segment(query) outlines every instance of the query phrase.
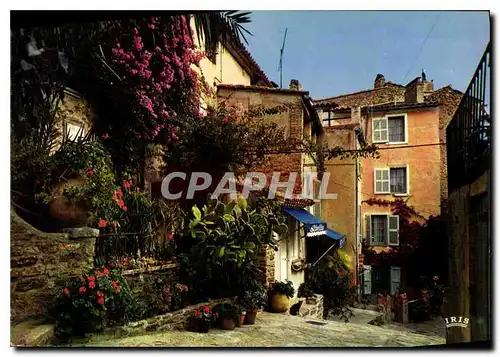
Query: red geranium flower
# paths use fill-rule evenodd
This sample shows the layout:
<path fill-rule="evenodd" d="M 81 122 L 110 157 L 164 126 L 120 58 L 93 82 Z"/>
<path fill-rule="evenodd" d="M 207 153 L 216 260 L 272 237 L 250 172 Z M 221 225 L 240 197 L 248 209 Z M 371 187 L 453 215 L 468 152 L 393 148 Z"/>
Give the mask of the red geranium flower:
<path fill-rule="evenodd" d="M 63 290 L 65 295 L 69 295 L 69 290 L 70 289 L 66 288 Z"/>
<path fill-rule="evenodd" d="M 98 297 L 97 299 L 97 303 L 101 305 L 103 305 L 105 300 L 104 301 L 104 297 L 100 296 L 102 297 Z"/>
<path fill-rule="evenodd" d="M 114 201 L 118 201 L 116 200 L 118 199 L 116 193 L 113 193 L 112 198 Z"/>
<path fill-rule="evenodd" d="M 123 196 L 123 192 L 122 192 L 121 188 L 118 188 L 117 192 L 118 196 L 122 197 Z"/>
<path fill-rule="evenodd" d="M 81 286 L 79 290 L 80 293 L 82 294 L 86 292 L 86 287 L 85 286 Z"/>
<path fill-rule="evenodd" d="M 89 284 L 89 288 L 94 289 L 96 285 L 94 281 L 90 281 Z"/>
<path fill-rule="evenodd" d="M 108 133 L 104 133 L 102 137 L 104 138 L 102 139 L 108 139 L 109 138 L 109 134 Z"/>
<path fill-rule="evenodd" d="M 204 306 L 203 309 L 203 313 L 204 311 L 207 315 L 209 312 L 210 311 L 208 306 Z"/>
<path fill-rule="evenodd" d="M 104 293 L 103 292 L 99 290 L 98 292 L 97 290 L 97 296 L 99 297 L 103 297 L 104 295 Z"/>
<path fill-rule="evenodd" d="M 168 235 L 168 239 L 171 240 L 174 238 L 174 233 L 172 233 Z"/>
<path fill-rule="evenodd" d="M 127 206 L 123 205 L 125 206 L 122 206 L 123 211 L 125 211 L 126 213 L 127 209 Z"/>
<path fill-rule="evenodd" d="M 122 200 L 120 200 L 117 202 L 120 207 L 124 205 L 124 201 Z"/>
<path fill-rule="evenodd" d="M 106 227 L 107 223 L 107 221 L 103 219 L 100 219 L 98 226 L 101 228 L 102 228 Z"/>
<path fill-rule="evenodd" d="M 95 281 L 95 277 L 93 276 L 89 276 L 88 279 L 90 281 Z"/>
<path fill-rule="evenodd" d="M 123 183 L 124 187 L 127 189 L 131 187 L 131 185 L 128 181 L 124 180 Z"/>
<path fill-rule="evenodd" d="M 439 280 L 439 276 L 434 276 L 433 279 L 435 281 Z"/>
<path fill-rule="evenodd" d="M 87 171 L 88 175 L 92 176 L 93 174 L 94 176 L 94 171 L 91 169 L 90 169 Z"/>

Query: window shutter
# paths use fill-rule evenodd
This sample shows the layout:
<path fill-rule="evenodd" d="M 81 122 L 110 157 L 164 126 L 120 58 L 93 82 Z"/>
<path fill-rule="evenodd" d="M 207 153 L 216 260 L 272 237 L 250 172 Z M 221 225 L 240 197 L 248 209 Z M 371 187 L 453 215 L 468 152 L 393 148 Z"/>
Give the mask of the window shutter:
<path fill-rule="evenodd" d="M 372 281 L 371 266 L 364 266 L 363 275 L 363 293 L 364 295 L 368 295 L 371 294 L 372 286 Z"/>
<path fill-rule="evenodd" d="M 388 141 L 388 119 L 386 118 L 381 118 L 380 121 L 380 129 L 381 127 L 380 134 L 380 141 L 384 141 L 384 142 Z"/>
<path fill-rule="evenodd" d="M 389 216 L 388 217 L 388 241 L 389 245 L 399 245 L 399 216 L 395 215 L 391 215 Z"/>
<path fill-rule="evenodd" d="M 371 245 L 372 243 L 371 230 L 371 215 L 365 215 L 366 240 L 367 240 L 368 245 Z"/>
<path fill-rule="evenodd" d="M 390 169 L 388 168 L 377 168 L 379 169 L 374 169 L 374 194 L 389 193 L 390 191 Z"/>
<path fill-rule="evenodd" d="M 381 140 L 380 137 L 380 119 L 372 119 L 372 141 L 374 142 L 378 142 Z"/>
<path fill-rule="evenodd" d="M 397 267 L 391 266 L 390 271 L 390 287 L 391 295 L 394 295 L 397 290 L 401 288 L 401 271 L 400 267 Z"/>

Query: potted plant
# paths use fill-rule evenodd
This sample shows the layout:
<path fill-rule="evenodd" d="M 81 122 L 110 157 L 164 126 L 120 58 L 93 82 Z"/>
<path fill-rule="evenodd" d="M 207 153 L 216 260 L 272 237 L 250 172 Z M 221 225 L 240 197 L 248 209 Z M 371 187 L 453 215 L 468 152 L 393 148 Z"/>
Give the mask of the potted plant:
<path fill-rule="evenodd" d="M 212 323 L 217 319 L 218 315 L 217 313 L 213 313 L 209 306 L 204 306 L 200 308 L 193 311 L 193 315 L 190 322 L 191 330 L 197 332 L 203 333 L 207 333 Z"/>
<path fill-rule="evenodd" d="M 248 285 L 239 301 L 240 304 L 246 309 L 245 322 L 247 324 L 254 324 L 258 310 L 264 308 L 267 302 L 267 291 L 264 284 L 258 281 L 255 281 Z"/>
<path fill-rule="evenodd" d="M 237 327 L 242 327 L 243 324 L 245 319 L 246 313 L 247 313 L 245 309 L 241 306 L 238 307 L 239 315 L 240 316 L 237 322 Z"/>
<path fill-rule="evenodd" d="M 295 293 L 292 281 L 286 280 L 283 282 L 277 281 L 273 282 L 270 286 L 269 292 L 270 304 L 272 312 L 286 312 L 289 308 L 290 303 L 289 299 L 293 297 Z"/>
<path fill-rule="evenodd" d="M 221 303 L 216 305 L 213 309 L 213 314 L 217 314 L 220 325 L 221 328 L 227 330 L 233 330 L 236 326 L 241 317 L 241 309 L 234 304 L 230 303 Z"/>

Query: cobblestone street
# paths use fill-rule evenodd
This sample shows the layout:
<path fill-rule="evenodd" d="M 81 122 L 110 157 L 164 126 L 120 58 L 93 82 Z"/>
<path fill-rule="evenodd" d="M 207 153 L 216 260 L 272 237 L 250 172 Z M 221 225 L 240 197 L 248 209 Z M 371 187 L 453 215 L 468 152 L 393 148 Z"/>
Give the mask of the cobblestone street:
<path fill-rule="evenodd" d="M 206 334 L 195 333 L 184 331 L 164 331 L 120 338 L 103 335 L 96 335 L 87 342 L 77 346 L 96 347 L 254 347 L 393 347 L 405 347 L 444 344 L 445 340 L 443 337 L 413 333 L 407 330 L 400 330 L 389 326 L 379 327 L 361 323 L 348 323 L 333 321 L 321 321 L 317 324 L 308 323 L 310 320 L 286 314 L 273 314 L 264 312 L 259 314 L 255 325 L 245 325 L 232 331 L 226 331 L 213 328 Z"/>

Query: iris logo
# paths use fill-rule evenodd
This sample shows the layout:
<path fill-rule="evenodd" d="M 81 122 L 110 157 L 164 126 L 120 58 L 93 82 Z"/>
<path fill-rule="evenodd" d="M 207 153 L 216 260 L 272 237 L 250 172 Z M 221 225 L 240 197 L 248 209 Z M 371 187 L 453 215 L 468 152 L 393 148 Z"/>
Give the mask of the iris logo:
<path fill-rule="evenodd" d="M 460 327 L 465 328 L 467 327 L 469 322 L 469 318 L 468 318 L 460 316 L 458 317 L 454 317 L 444 318 L 446 327 L 448 328 L 453 327 Z"/>

